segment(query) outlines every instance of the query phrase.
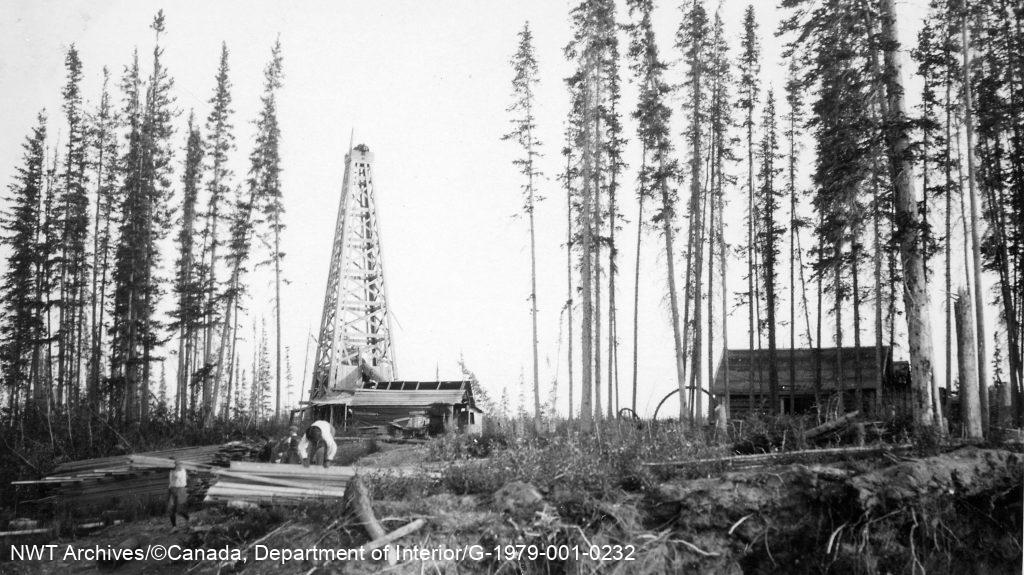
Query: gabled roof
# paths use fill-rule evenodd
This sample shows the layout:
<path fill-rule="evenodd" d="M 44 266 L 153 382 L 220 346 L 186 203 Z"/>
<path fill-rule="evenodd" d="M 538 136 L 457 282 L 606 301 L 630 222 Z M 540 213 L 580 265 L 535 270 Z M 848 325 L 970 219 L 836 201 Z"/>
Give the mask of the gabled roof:
<path fill-rule="evenodd" d="M 822 390 L 833 391 L 841 387 L 851 391 L 857 388 L 859 371 L 860 382 L 864 389 L 875 389 L 878 385 L 878 374 L 874 345 L 860 347 L 822 348 L 819 357 L 817 348 L 777 349 L 777 362 L 780 387 L 784 390 L 789 390 L 791 385 L 798 391 L 813 392 L 820 360 Z M 730 394 L 767 391 L 768 387 L 769 350 L 730 349 L 721 359 L 713 380 L 712 393 L 721 394 L 725 392 L 724 379 L 724 366 L 727 357 Z M 888 383 L 892 368 L 892 355 L 890 346 L 881 346 L 882 381 Z M 795 380 L 791 379 L 791 362 L 795 369 Z M 838 381 L 836 375 L 839 366 Z"/>

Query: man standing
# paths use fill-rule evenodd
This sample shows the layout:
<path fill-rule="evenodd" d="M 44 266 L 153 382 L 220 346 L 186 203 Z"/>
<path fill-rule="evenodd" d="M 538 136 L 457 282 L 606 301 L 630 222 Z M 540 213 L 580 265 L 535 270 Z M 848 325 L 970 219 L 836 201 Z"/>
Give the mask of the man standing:
<path fill-rule="evenodd" d="M 329 467 L 338 450 L 334 439 L 333 428 L 328 421 L 319 420 L 313 423 L 308 429 L 298 445 L 298 454 L 304 466 L 308 467 L 311 462 L 315 465 L 323 465 L 324 468 Z"/>
<path fill-rule="evenodd" d="M 176 528 L 177 516 L 180 513 L 188 521 L 188 515 L 186 510 L 187 498 L 187 472 L 182 461 L 175 458 L 175 462 L 174 469 L 170 471 L 169 478 L 169 483 L 167 509 L 172 526 Z"/>

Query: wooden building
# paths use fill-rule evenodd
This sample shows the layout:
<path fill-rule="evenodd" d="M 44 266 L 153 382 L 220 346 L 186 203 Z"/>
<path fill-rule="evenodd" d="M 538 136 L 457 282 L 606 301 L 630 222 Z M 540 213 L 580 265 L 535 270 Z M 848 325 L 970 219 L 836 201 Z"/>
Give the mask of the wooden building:
<path fill-rule="evenodd" d="M 866 410 L 871 411 L 891 405 L 901 405 L 908 401 L 909 385 L 909 365 L 905 362 L 893 361 L 891 347 L 881 347 L 881 366 L 876 360 L 875 346 L 863 346 L 859 349 L 852 347 L 812 349 L 777 349 L 780 410 L 786 413 L 801 413 L 815 410 L 816 393 L 824 407 L 836 405 L 841 394 L 846 408 L 853 408 L 858 387 L 862 390 Z M 731 417 L 742 417 L 752 409 L 769 411 L 769 350 L 730 349 L 723 354 L 713 380 L 711 392 L 717 401 L 728 399 Z"/>
<path fill-rule="evenodd" d="M 453 431 L 478 434 L 482 428 L 482 411 L 476 406 L 470 381 L 440 381 L 430 382 L 365 380 L 362 387 L 349 391 L 338 391 L 310 401 L 313 419 L 328 420 L 337 429 L 369 434 L 391 433 L 415 429 L 431 434 Z"/>

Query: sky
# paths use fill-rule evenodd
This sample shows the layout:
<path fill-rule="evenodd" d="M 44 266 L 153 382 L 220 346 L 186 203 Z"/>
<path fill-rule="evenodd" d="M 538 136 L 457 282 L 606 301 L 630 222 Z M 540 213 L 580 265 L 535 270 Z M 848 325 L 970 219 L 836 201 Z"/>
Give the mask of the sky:
<path fill-rule="evenodd" d="M 556 381 L 565 411 L 567 331 L 561 312 L 565 299 L 565 198 L 555 178 L 560 171 L 563 124 L 568 105 L 564 80 L 573 70 L 561 52 L 570 37 L 568 13 L 573 3 L 564 0 L 308 1 L 304 2 L 246 1 L 202 2 L 6 0 L 0 7 L 6 32 L 0 38 L 0 182 L 10 182 L 21 157 L 21 146 L 42 107 L 49 113 L 51 146 L 61 128 L 60 95 L 65 50 L 74 42 L 84 65 L 83 91 L 90 106 L 99 100 L 102 66 L 108 66 L 115 81 L 137 47 L 145 69 L 150 67 L 153 38 L 149 25 L 158 8 L 165 8 L 164 62 L 175 83 L 177 169 L 179 181 L 189 111 L 206 118 L 222 41 L 229 49 L 237 151 L 232 155 L 236 181 L 246 172 L 263 73 L 274 39 L 281 38 L 285 80 L 279 96 L 285 207 L 283 334 L 297 387 L 316 352 L 306 346 L 318 328 L 344 160 L 351 135 L 374 153 L 377 202 L 395 339 L 397 375 L 403 379 L 458 378 L 460 357 L 494 397 L 506 389 L 514 402 L 530 372 L 529 257 L 526 221 L 517 215 L 522 204 L 515 146 L 500 139 L 508 130 L 512 72 L 508 62 L 517 47 L 517 33 L 527 20 L 533 30 L 540 71 L 537 111 L 538 132 L 543 143 L 537 217 L 539 335 L 543 394 Z M 665 263 L 658 234 L 645 230 L 640 259 L 639 412 L 646 415 L 675 386 L 672 339 L 667 319 Z M 633 141 L 627 147 L 618 285 L 621 406 L 628 405 L 632 357 L 631 339 L 634 253 L 637 229 L 634 180 L 640 151 Z M 754 1 L 764 49 L 763 86 L 783 89 L 781 42 L 773 36 L 781 15 L 770 1 Z M 269 270 L 255 270 L 240 357 L 252 358 L 253 327 L 265 322 L 272 333 L 273 304 Z M 680 53 L 673 46 L 682 11 L 663 1 L 656 12 L 656 31 L 663 57 L 676 65 Z M 721 7 L 733 53 L 738 49 L 742 12 L 748 2 L 724 0 Z M 923 14 L 923 0 L 899 2 L 903 40 L 914 38 Z M 728 242 L 741 245 L 743 190 L 736 189 L 727 210 Z M 746 342 L 746 311 L 740 307 L 728 320 L 730 342 Z M 740 287 L 742 261 L 732 258 L 728 281 Z M 674 134 L 683 132 L 678 96 L 669 103 L 675 112 Z M 625 108 L 635 106 L 635 86 L 624 86 Z M 801 177 L 805 186 L 813 158 L 804 152 Z M 934 323 L 936 350 L 941 350 L 941 323 Z M 626 117 L 624 133 L 633 138 L 636 124 Z M 865 345 L 872 345 L 871 326 L 865 323 Z M 674 65 L 670 78 L 678 81 L 682 66 Z M 627 20 L 624 3 L 619 1 L 619 21 Z M 677 138 L 677 154 L 686 153 L 681 135 Z M 168 379 L 172 382 L 174 361 L 167 361 Z"/>

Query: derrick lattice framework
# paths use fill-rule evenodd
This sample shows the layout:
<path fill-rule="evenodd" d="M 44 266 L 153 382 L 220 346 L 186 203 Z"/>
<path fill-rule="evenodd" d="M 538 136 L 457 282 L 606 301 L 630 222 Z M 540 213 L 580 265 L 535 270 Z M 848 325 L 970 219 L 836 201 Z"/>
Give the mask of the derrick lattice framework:
<path fill-rule="evenodd" d="M 351 390 L 356 387 L 361 366 L 368 366 L 382 378 L 393 379 L 395 364 L 373 181 L 373 156 L 364 144 L 351 149 L 346 157 L 345 168 L 313 373 L 310 399 L 317 399 L 331 392 Z"/>

